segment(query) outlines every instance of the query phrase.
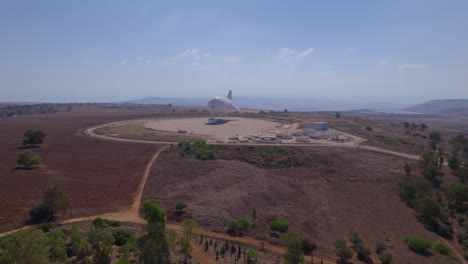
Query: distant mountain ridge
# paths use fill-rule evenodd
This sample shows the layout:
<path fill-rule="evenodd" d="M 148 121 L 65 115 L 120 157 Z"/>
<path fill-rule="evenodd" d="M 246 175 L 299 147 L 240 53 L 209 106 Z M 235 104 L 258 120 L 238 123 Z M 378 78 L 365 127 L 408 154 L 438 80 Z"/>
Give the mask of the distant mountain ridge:
<path fill-rule="evenodd" d="M 429 101 L 425 103 L 410 107 L 403 109 L 406 111 L 422 113 L 429 114 L 468 114 L 468 99 L 442 99 L 440 100 L 435 100 Z"/>
<path fill-rule="evenodd" d="M 234 97 L 233 100 L 235 104 L 241 108 L 248 109 L 257 109 L 281 111 L 287 109 L 290 111 L 350 111 L 356 109 L 364 109 L 362 108 L 377 110 L 398 110 L 408 106 L 406 105 L 392 103 L 372 102 L 346 102 L 322 99 L 310 99 L 266 98 L 242 97 Z M 206 106 L 210 98 L 174 98 L 152 97 L 140 99 L 137 100 L 127 101 L 125 103 L 144 104 L 171 104 L 175 106 Z"/>

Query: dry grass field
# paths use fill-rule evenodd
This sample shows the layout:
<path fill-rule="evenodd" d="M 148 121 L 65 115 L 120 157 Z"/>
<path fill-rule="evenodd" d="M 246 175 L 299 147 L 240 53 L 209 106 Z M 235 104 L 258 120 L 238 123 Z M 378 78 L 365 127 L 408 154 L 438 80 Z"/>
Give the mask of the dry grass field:
<path fill-rule="evenodd" d="M 73 210 L 69 213 L 69 217 L 111 211 L 128 206 L 132 203 L 133 195 L 136 191 L 142 172 L 148 161 L 157 149 L 155 145 L 134 144 L 117 142 L 105 141 L 79 135 L 80 129 L 103 123 L 125 119 L 148 116 L 148 113 L 130 112 L 93 112 L 64 112 L 51 114 L 23 116 L 18 118 L 0 119 L 0 200 L 0 230 L 6 230 L 15 227 L 23 221 L 30 208 L 40 202 L 43 190 L 48 183 L 57 182 L 63 185 L 66 192 L 70 194 L 72 200 Z M 39 168 L 31 170 L 15 170 L 17 153 L 24 150 L 19 149 L 23 136 L 24 131 L 29 128 L 42 130 L 47 134 L 44 144 L 38 148 L 28 149 L 43 158 L 44 164 Z"/>
<path fill-rule="evenodd" d="M 430 257 L 422 256 L 408 250 L 403 241 L 405 236 L 414 235 L 433 241 L 437 239 L 436 235 L 426 230 L 416 220 L 414 211 L 401 201 L 397 189 L 397 183 L 403 173 L 402 167 L 406 159 L 362 150 L 346 148 L 320 147 L 299 149 L 311 159 L 303 166 L 288 168 L 269 168 L 246 162 L 239 161 L 236 152 L 245 153 L 250 152 L 245 145 L 238 150 L 234 147 L 220 151 L 224 153 L 231 151 L 231 157 L 209 161 L 202 161 L 189 157 L 179 157 L 178 151 L 166 152 L 155 162 L 145 188 L 143 199 L 152 198 L 160 199 L 164 208 L 168 210 L 171 220 L 180 220 L 180 216 L 174 215 L 174 204 L 179 201 L 186 202 L 189 206 L 185 217 L 195 218 L 204 228 L 221 232 L 225 232 L 226 225 L 229 221 L 243 218 L 250 219 L 252 208 L 256 208 L 261 216 L 256 228 L 249 232 L 248 235 L 276 244 L 282 241 L 269 235 L 267 223 L 279 216 L 284 216 L 290 221 L 292 230 L 303 231 L 318 243 L 318 255 L 334 259 L 333 241 L 340 239 L 349 239 L 349 232 L 354 231 L 359 233 L 366 243 L 375 248 L 375 240 L 383 240 L 387 243 L 396 263 L 457 263 L 454 258 L 437 255 Z M 373 259 L 378 259 L 374 252 Z"/>

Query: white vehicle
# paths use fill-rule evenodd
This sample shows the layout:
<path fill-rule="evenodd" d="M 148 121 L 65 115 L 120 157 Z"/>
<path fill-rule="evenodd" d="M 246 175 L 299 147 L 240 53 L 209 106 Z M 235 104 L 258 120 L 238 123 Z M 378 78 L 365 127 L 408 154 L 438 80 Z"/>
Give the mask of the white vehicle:
<path fill-rule="evenodd" d="M 233 104 L 232 99 L 232 91 L 230 90 L 227 97 L 217 96 L 210 100 L 208 104 L 208 106 L 211 112 L 211 120 L 212 118 L 213 120 L 216 115 L 222 116 L 226 116 L 228 111 L 231 110 L 235 110 L 240 111 L 240 110 L 237 106 Z"/>

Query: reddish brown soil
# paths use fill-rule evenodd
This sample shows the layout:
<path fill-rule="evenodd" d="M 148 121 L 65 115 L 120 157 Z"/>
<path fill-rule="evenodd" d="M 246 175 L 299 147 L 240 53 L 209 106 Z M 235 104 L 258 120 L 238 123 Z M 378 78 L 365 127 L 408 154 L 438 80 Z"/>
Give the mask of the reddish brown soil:
<path fill-rule="evenodd" d="M 368 245 L 375 249 L 375 240 L 385 240 L 394 258 L 395 263 L 455 263 L 454 258 L 437 255 L 429 257 L 418 255 L 408 250 L 403 242 L 405 236 L 414 235 L 433 241 L 437 239 L 436 235 L 426 230 L 416 220 L 414 211 L 399 199 L 397 184 L 405 160 L 398 157 L 356 149 L 324 147 L 305 148 L 304 151 L 315 157 L 332 162 L 332 166 L 322 164 L 314 167 L 276 169 L 264 168 L 234 160 L 201 161 L 188 157 L 180 158 L 176 151 L 162 154 L 152 169 L 154 173 L 150 174 L 144 192 L 143 199 L 152 198 L 160 199 L 163 207 L 168 211 L 170 219 L 176 219 L 174 215 L 174 204 L 179 201 L 188 202 L 187 216 L 195 219 L 205 228 L 223 232 L 228 221 L 244 218 L 250 219 L 252 208 L 256 207 L 261 217 L 256 228 L 247 234 L 277 244 L 280 240 L 269 236 L 266 223 L 278 216 L 285 216 L 290 220 L 292 230 L 299 230 L 304 232 L 318 243 L 317 255 L 335 258 L 332 242 L 338 239 L 349 239 L 349 231 L 357 231 Z M 377 261 L 377 256 L 373 252 L 373 259 Z M 353 263 L 359 262 L 355 258 Z"/>
<path fill-rule="evenodd" d="M 148 113 L 113 111 L 109 112 L 74 112 L 24 116 L 16 118 L 0 119 L 0 201 L 0 230 L 4 231 L 18 225 L 24 218 L 31 207 L 39 203 L 45 186 L 50 183 L 58 181 L 71 196 L 73 208 L 70 213 L 69 217 L 107 212 L 130 206 L 147 162 L 156 151 L 159 146 L 106 141 L 78 135 L 80 129 L 103 123 L 140 117 L 152 116 Z M 40 155 L 43 159 L 44 165 L 39 168 L 31 170 L 13 170 L 16 166 L 16 155 L 22 150 L 18 148 L 22 139 L 23 132 L 29 128 L 43 130 L 47 135 L 44 143 L 40 148 L 30 149 L 33 153 Z"/>

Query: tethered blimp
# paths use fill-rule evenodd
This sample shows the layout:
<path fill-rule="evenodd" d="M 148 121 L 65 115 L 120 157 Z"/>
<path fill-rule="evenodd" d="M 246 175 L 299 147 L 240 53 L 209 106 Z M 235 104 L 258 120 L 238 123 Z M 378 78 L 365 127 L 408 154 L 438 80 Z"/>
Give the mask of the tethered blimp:
<path fill-rule="evenodd" d="M 232 91 L 230 90 L 227 97 L 217 96 L 210 100 L 208 104 L 208 106 L 211 112 L 211 117 L 209 121 L 209 123 L 216 123 L 216 121 L 214 118 L 216 115 L 225 116 L 229 110 L 236 109 L 234 110 L 240 111 L 240 110 L 237 106 L 233 104 L 232 99 Z"/>

